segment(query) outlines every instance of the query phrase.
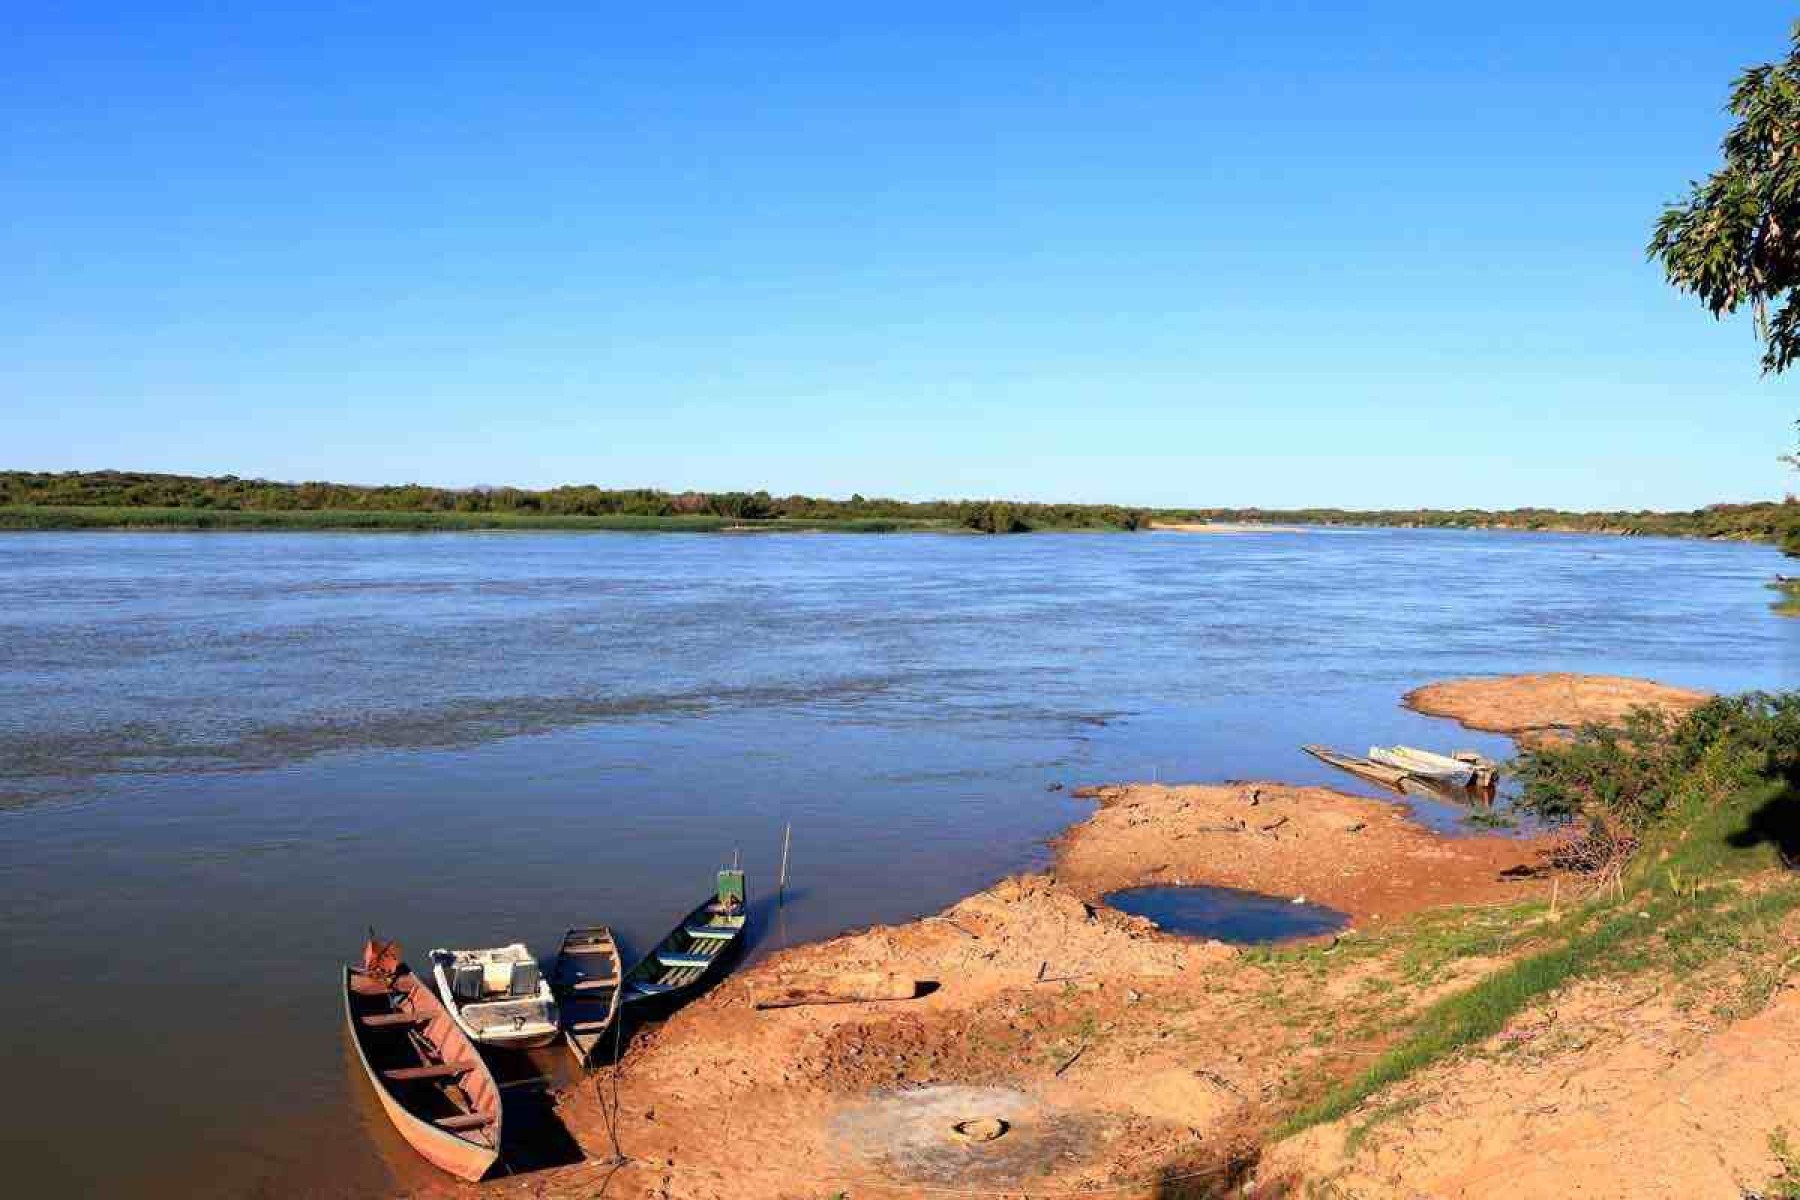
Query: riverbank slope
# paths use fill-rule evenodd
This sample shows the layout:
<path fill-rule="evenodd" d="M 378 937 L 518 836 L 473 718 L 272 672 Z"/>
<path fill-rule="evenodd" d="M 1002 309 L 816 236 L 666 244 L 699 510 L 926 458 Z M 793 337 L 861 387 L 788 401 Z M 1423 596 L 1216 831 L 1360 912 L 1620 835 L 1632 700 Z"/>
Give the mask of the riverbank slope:
<path fill-rule="evenodd" d="M 922 1195 L 932 1188 L 1114 1188 L 1122 1196 L 1212 1195 L 1227 1184 L 1260 1177 L 1267 1195 L 1343 1169 L 1284 1146 L 1265 1154 L 1272 1135 L 1319 1095 L 1352 1081 L 1447 1002 L 1497 975 L 1569 926 L 1550 907 L 1560 882 L 1544 866 L 1545 839 L 1440 837 L 1408 821 L 1399 806 L 1320 788 L 1244 783 L 1194 786 L 1124 785 L 1095 789 L 1098 810 L 1059 839 L 1051 872 L 1014 878 L 914 923 L 866 930 L 772 955 L 661 1024 L 637 1031 L 622 1064 L 559 1096 L 559 1113 L 591 1161 L 491 1186 L 547 1196 L 591 1195 L 605 1177 L 609 1195 L 683 1198 Z M 1099 901 L 1115 888 L 1179 880 L 1302 895 L 1350 914 L 1352 926 L 1337 936 L 1269 950 L 1172 937 Z M 749 994 L 789 971 L 885 971 L 936 985 L 916 1000 L 756 1011 Z M 1572 727 L 1591 715 L 1580 686 L 1542 692 L 1530 728 Z M 954 1123 L 986 1116 L 1007 1122 L 1001 1139 L 973 1146 L 949 1132 Z M 1653 684 L 1636 691 L 1651 702 L 1668 697 Z"/>

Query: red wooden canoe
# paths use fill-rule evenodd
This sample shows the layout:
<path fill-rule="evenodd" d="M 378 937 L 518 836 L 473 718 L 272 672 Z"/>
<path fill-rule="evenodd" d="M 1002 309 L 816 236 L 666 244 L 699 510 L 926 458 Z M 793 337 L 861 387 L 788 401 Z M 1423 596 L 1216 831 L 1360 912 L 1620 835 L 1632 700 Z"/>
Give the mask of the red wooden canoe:
<path fill-rule="evenodd" d="M 397 948 L 372 942 L 365 951 L 363 968 L 346 966 L 344 976 L 346 1028 L 372 1086 L 396 1129 L 423 1157 L 445 1171 L 469 1181 L 479 1181 L 498 1162 L 502 1130 L 501 1094 L 488 1067 L 430 989 L 399 960 Z"/>

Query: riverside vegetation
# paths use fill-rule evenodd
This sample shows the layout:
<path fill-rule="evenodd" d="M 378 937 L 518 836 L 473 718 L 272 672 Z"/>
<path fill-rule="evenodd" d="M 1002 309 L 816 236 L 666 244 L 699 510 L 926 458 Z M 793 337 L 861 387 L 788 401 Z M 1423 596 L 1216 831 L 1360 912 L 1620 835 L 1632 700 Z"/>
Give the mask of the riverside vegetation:
<path fill-rule="evenodd" d="M 1800 837 L 1800 693 L 1714 699 L 1682 717 L 1640 709 L 1619 729 L 1589 728 L 1569 741 L 1529 748 L 1516 765 L 1523 782 L 1522 808 L 1568 825 L 1569 833 L 1554 859 L 1588 884 L 1589 896 L 1554 912 L 1541 901 L 1505 908 L 1435 914 L 1384 938 L 1269 952 L 1271 965 L 1325 975 L 1346 971 L 1359 958 L 1391 956 L 1398 941 L 1400 964 L 1469 957 L 1503 961 L 1471 986 L 1442 997 L 1403 1023 L 1373 1063 L 1310 1095 L 1277 1126 L 1278 1138 L 1331 1122 L 1348 1123 L 1342 1154 L 1353 1159 L 1376 1126 L 1400 1120 L 1431 1097 L 1399 1086 L 1443 1063 L 1505 1055 L 1511 1047 L 1500 1036 L 1524 1015 L 1581 985 L 1645 979 L 1703 1020 L 1742 1021 L 1764 1009 L 1795 968 L 1793 916 L 1800 907 L 1800 883 L 1792 872 Z M 1782 1130 L 1771 1127 L 1757 1135 L 1779 1140 Z M 1782 1157 L 1783 1180 L 1792 1177 L 1790 1161 Z"/>
<path fill-rule="evenodd" d="M 1217 521 L 1298 525 L 1543 530 L 1728 539 L 1772 543 L 1800 552 L 1800 503 L 1795 500 L 1713 505 L 1683 512 L 1628 511 L 1580 512 L 1538 508 L 1502 510 L 1386 510 L 1138 507 L 989 500 L 908 501 L 857 495 L 842 499 L 750 492 L 674 492 L 579 485 L 536 490 L 507 487 L 454 489 L 416 485 L 376 486 L 111 471 L 55 473 L 0 471 L 0 529 L 167 528 L 442 530 L 511 528 L 686 531 L 761 528 L 886 532 L 912 530 L 965 530 L 988 533 L 1083 529 L 1134 531 L 1165 523 Z"/>

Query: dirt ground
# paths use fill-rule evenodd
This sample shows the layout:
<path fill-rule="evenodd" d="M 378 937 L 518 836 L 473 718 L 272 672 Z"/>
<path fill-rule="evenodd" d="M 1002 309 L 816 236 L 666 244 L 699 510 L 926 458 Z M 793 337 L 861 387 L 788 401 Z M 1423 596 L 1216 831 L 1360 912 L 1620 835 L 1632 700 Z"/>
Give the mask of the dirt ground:
<path fill-rule="evenodd" d="M 1616 724 L 1634 707 L 1654 707 L 1681 714 L 1711 699 L 1708 693 L 1625 677 L 1550 673 L 1453 680 L 1430 684 L 1408 693 L 1402 703 L 1422 714 L 1452 718 L 1469 728 L 1507 734 L 1526 745 L 1539 739 L 1563 736 L 1588 724 Z"/>
<path fill-rule="evenodd" d="M 1229 785 L 1166 786 L 1141 784 L 1087 789 L 1077 793 L 1098 799 L 1101 809 L 1058 839 L 1054 874 L 1057 882 L 1088 901 L 1120 888 L 1150 884 L 1206 883 L 1304 899 L 1347 913 L 1361 926 L 1443 905 L 1505 902 L 1531 896 L 1540 850 L 1550 842 L 1503 837 L 1442 838 L 1409 820 L 1402 806 L 1315 787 L 1248 783 Z"/>
<path fill-rule="evenodd" d="M 1474 954 L 1441 971 L 1400 970 L 1377 952 L 1324 980 L 1221 943 L 1174 937 L 1099 902 L 1112 889 L 1148 883 L 1205 883 L 1305 898 L 1351 915 L 1345 939 L 1375 939 L 1397 919 L 1446 905 L 1506 905 L 1546 890 L 1536 842 L 1514 837 L 1443 838 L 1408 821 L 1401 807 L 1320 788 L 1254 783 L 1178 786 L 1134 784 L 1090 789 L 1098 811 L 1057 840 L 1051 872 L 1008 879 L 933 916 L 783 951 L 737 974 L 666 1021 L 635 1032 L 622 1061 L 555 1095 L 556 1115 L 588 1159 L 482 1185 L 493 1196 L 772 1200 L 965 1194 L 1018 1195 L 1103 1188 L 1116 1197 L 1198 1196 L 1239 1181 L 1300 1089 L 1365 1067 L 1406 1014 L 1498 965 Z M 1682 1097 L 1763 1094 L 1800 1131 L 1800 1091 L 1779 1077 L 1781 1055 L 1800 1047 L 1800 999 L 1790 998 L 1738 1029 L 1706 1030 L 1625 997 L 1595 993 L 1533 1018 L 1560 1030 L 1581 1004 L 1581 1028 L 1608 1028 L 1550 1066 L 1465 1064 L 1420 1081 L 1421 1099 L 1380 1131 L 1353 1136 L 1356 1117 L 1276 1148 L 1254 1173 L 1328 1182 L 1347 1196 L 1626 1195 L 1579 1182 L 1634 1155 L 1645 1165 L 1670 1162 L 1700 1119 L 1713 1156 L 1695 1169 L 1704 1180 L 1768 1178 L 1767 1130 L 1733 1129 L 1720 1111 L 1696 1117 Z M 1691 705 L 1696 693 L 1539 675 L 1421 688 L 1408 702 L 1479 727 L 1531 732 L 1572 726 L 1646 696 Z M 914 1000 L 754 1010 L 752 987 L 786 970 L 889 971 L 927 983 Z M 1632 1144 L 1597 1136 L 1609 1113 L 1650 1113 Z M 952 1132 L 957 1123 L 986 1117 L 1005 1123 L 997 1140 L 972 1144 Z M 1519 1045 L 1541 1049 L 1563 1044 L 1532 1032 Z"/>
<path fill-rule="evenodd" d="M 1740 1199 L 1758 1194 L 1782 1169 L 1768 1139 L 1775 1130 L 1800 1131 L 1800 1077 L 1794 1069 L 1800 1044 L 1800 992 L 1785 988 L 1765 1011 L 1734 1024 L 1710 1016 L 1703 1007 L 1671 1003 L 1664 982 L 1638 980 L 1620 984 L 1585 984 L 1516 1020 L 1487 1053 L 1426 1072 L 1384 1097 L 1381 1107 L 1305 1133 L 1268 1151 L 1258 1173 L 1272 1180 L 1288 1174 L 1311 1183 L 1311 1194 L 1336 1200 L 1394 1197 L 1633 1200 L 1652 1197 Z"/>

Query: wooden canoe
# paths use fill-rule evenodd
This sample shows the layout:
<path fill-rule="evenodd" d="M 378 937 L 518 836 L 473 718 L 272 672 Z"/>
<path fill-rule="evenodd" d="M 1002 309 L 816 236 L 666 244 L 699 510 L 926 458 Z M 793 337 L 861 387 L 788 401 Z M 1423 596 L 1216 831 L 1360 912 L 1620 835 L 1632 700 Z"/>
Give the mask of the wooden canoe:
<path fill-rule="evenodd" d="M 501 1094 L 487 1065 L 428 986 L 399 961 L 396 948 L 386 969 L 377 964 L 381 955 L 365 953 L 365 967 L 345 966 L 343 980 L 346 1028 L 371 1085 L 396 1129 L 424 1158 L 450 1174 L 472 1182 L 482 1179 L 499 1159 L 502 1134 Z"/>
<path fill-rule="evenodd" d="M 1309 744 L 1301 748 L 1308 753 L 1329 765 L 1393 790 L 1399 791 L 1403 781 L 1411 776 L 1411 772 L 1398 768 L 1375 763 L 1365 759 L 1335 751 L 1323 746 Z"/>
<path fill-rule="evenodd" d="M 575 928 L 566 932 L 549 981 L 557 1000 L 564 1040 L 582 1066 L 590 1065 L 606 1034 L 617 1019 L 621 994 L 621 961 L 613 934 L 606 925 Z"/>
<path fill-rule="evenodd" d="M 715 969 L 741 947 L 748 927 L 744 872 L 735 869 L 719 871 L 715 894 L 699 905 L 624 977 L 623 1003 L 630 1004 L 666 997 L 675 998 L 693 993 L 717 973 Z"/>
<path fill-rule="evenodd" d="M 1371 747 L 1367 758 L 1377 763 L 1407 771 L 1410 775 L 1431 780 L 1448 786 L 1467 787 L 1474 778 L 1475 769 L 1473 765 L 1431 752 L 1400 745 L 1390 747 Z"/>

